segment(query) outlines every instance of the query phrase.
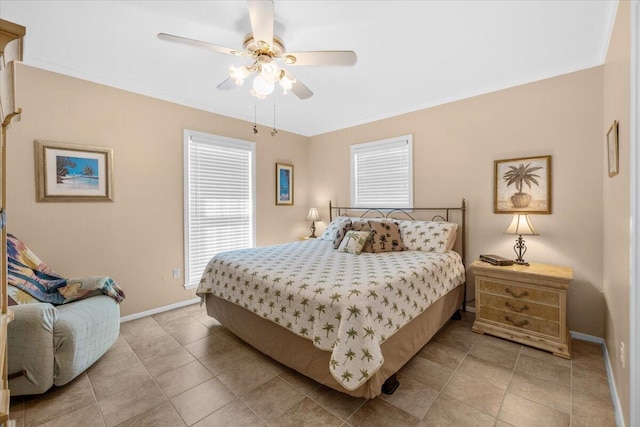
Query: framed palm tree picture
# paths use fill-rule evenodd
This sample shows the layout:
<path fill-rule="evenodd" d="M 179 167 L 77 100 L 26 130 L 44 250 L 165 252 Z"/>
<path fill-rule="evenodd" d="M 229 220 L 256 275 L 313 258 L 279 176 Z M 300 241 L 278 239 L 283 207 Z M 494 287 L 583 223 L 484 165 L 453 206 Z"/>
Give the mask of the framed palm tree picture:
<path fill-rule="evenodd" d="M 113 180 L 112 176 L 113 164 L 113 152 L 111 148 L 80 145 L 48 141 L 36 140 L 35 145 L 36 167 L 36 201 L 41 202 L 72 202 L 95 201 L 113 201 Z"/>
<path fill-rule="evenodd" d="M 546 156 L 498 160 L 494 162 L 494 213 L 528 213 L 551 214 L 551 156 Z"/>

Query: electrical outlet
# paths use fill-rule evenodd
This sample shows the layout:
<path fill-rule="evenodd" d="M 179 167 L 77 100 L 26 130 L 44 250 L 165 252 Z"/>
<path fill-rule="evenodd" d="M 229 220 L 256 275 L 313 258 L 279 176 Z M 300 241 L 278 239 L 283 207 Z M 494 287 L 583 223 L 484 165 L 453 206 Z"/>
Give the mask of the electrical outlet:
<path fill-rule="evenodd" d="M 181 273 L 181 269 L 179 268 L 175 268 L 173 269 L 172 270 L 172 275 L 174 279 L 176 279 L 180 278 Z"/>
<path fill-rule="evenodd" d="M 620 360 L 623 370 L 625 367 L 625 347 L 624 342 L 621 342 L 620 345 Z"/>

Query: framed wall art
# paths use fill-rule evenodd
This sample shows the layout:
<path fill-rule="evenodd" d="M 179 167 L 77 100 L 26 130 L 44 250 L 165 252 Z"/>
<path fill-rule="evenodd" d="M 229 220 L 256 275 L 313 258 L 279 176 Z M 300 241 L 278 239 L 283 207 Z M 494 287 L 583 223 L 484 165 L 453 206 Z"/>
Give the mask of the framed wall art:
<path fill-rule="evenodd" d="M 294 205 L 294 176 L 293 165 L 278 163 L 276 163 L 276 205 Z"/>
<path fill-rule="evenodd" d="M 89 146 L 47 141 L 35 140 L 36 180 L 36 198 L 38 202 L 73 202 L 96 201 L 113 201 L 113 152 L 111 148 Z"/>
<path fill-rule="evenodd" d="M 619 173 L 619 153 L 618 130 L 618 122 L 614 121 L 609 129 L 607 133 L 607 141 L 608 163 L 608 176 L 613 177 Z"/>
<path fill-rule="evenodd" d="M 499 160 L 494 162 L 495 169 L 494 174 L 494 213 L 524 213 L 551 214 L 551 189 L 552 185 L 551 176 L 551 156 L 534 157 Z"/>

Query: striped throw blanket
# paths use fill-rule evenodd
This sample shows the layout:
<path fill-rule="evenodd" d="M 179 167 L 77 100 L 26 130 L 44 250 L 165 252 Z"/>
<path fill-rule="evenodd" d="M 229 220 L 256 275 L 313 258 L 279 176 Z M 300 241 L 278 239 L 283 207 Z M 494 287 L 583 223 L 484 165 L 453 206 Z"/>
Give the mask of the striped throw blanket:
<path fill-rule="evenodd" d="M 58 305 L 63 304 L 97 295 L 105 294 L 113 298 L 119 303 L 126 297 L 124 293 L 111 277 L 104 277 L 65 278 L 57 274 L 46 265 L 17 238 L 8 233 L 7 238 L 8 268 L 8 284 L 16 287 L 26 292 L 39 301 Z"/>

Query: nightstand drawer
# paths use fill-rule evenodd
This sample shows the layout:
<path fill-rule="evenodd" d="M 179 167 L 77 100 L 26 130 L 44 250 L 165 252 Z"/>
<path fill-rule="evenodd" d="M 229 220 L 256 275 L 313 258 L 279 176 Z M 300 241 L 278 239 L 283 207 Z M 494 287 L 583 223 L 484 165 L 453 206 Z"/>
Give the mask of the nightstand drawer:
<path fill-rule="evenodd" d="M 512 281 L 510 282 L 492 278 L 478 277 L 476 285 L 479 286 L 479 291 L 509 298 L 521 301 L 533 302 L 543 304 L 558 306 L 560 305 L 560 294 L 557 292 L 525 286 L 519 286 Z"/>
<path fill-rule="evenodd" d="M 560 338 L 560 326 L 558 322 L 553 322 L 539 319 L 528 316 L 487 307 L 481 305 L 478 310 L 480 318 L 485 321 L 494 322 L 512 328 L 534 332 L 550 336 L 556 338 Z"/>
<path fill-rule="evenodd" d="M 520 314 L 547 320 L 558 322 L 560 319 L 560 309 L 558 306 L 544 305 L 533 302 L 527 301 L 480 292 L 479 295 L 479 306 L 497 309 L 513 313 Z"/>

